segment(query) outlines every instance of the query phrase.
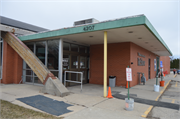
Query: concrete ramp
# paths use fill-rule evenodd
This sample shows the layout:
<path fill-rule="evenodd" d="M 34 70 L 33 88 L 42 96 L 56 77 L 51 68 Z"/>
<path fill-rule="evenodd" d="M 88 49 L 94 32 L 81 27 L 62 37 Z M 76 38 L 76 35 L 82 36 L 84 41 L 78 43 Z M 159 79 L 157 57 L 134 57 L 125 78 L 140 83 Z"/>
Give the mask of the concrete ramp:
<path fill-rule="evenodd" d="M 61 83 L 59 79 L 52 74 L 48 69 L 36 56 L 26 45 L 13 34 L 9 32 L 7 32 L 1 31 L 1 36 L 3 39 L 5 41 L 15 50 L 28 65 L 38 77 L 44 85 L 42 92 L 47 93 L 54 95 L 61 96 L 65 96 L 69 94 L 69 92 L 65 86 Z"/>
<path fill-rule="evenodd" d="M 53 79 L 50 77 L 49 77 L 44 86 L 42 90 L 40 91 L 43 93 L 47 93 L 52 95 L 59 96 L 63 97 L 69 95 L 69 92 L 66 87 L 65 89 L 64 86 L 60 81 L 58 78 L 54 79 Z"/>

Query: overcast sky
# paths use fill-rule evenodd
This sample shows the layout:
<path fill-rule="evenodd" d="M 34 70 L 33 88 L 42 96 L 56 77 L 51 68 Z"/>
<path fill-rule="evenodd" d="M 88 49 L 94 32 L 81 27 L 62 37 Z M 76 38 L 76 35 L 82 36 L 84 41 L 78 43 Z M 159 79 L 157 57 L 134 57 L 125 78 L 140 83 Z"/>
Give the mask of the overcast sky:
<path fill-rule="evenodd" d="M 65 1 L 59 0 L 1 0 L 0 13 L 3 16 L 24 22 L 45 28 L 52 30 L 67 27 L 73 26 L 73 22 L 76 21 L 85 19 L 90 18 L 94 18 L 100 21 L 108 20 L 135 15 L 144 14 L 149 20 L 163 39 L 166 43 L 175 57 L 180 57 L 180 36 L 179 38 L 180 30 L 180 23 L 179 25 L 180 17 L 180 0 L 140 0 L 136 1 L 120 0 L 79 0 L 63 0 Z"/>

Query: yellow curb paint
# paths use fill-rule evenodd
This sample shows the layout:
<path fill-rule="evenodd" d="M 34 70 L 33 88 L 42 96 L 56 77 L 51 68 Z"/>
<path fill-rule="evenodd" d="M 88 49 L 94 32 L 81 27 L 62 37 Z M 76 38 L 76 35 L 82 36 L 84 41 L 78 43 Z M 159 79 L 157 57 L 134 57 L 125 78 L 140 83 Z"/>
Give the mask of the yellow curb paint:
<path fill-rule="evenodd" d="M 175 99 L 173 99 L 171 103 L 174 103 L 175 101 Z"/>
<path fill-rule="evenodd" d="M 146 118 L 150 111 L 152 110 L 153 106 L 150 106 L 144 113 L 144 114 L 140 116 Z"/>
<path fill-rule="evenodd" d="M 158 100 L 161 95 L 157 95 L 159 96 L 155 99 L 155 101 L 159 101 Z"/>
<path fill-rule="evenodd" d="M 170 79 L 168 82 L 162 90 L 158 96 L 155 100 L 156 101 L 158 101 L 159 97 L 163 94 L 165 90 L 171 81 Z M 150 111 L 152 110 L 153 106 L 150 106 L 144 113 L 144 114 L 140 116 L 146 118 Z"/>
<path fill-rule="evenodd" d="M 176 73 L 174 76 L 174 79 L 177 75 Z"/>
<path fill-rule="evenodd" d="M 178 82 L 177 81 L 175 87 L 177 87 Z"/>

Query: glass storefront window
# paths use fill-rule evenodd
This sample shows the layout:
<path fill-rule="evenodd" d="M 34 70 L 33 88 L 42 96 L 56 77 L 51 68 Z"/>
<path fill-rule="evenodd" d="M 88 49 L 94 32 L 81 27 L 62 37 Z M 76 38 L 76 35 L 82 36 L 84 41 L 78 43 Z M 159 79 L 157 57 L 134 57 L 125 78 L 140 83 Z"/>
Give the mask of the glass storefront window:
<path fill-rule="evenodd" d="M 59 77 L 59 71 L 51 71 L 50 69 L 51 73 L 53 73 L 55 77 Z"/>
<path fill-rule="evenodd" d="M 63 42 L 63 50 L 71 51 L 70 50 L 70 44 L 65 42 Z"/>
<path fill-rule="evenodd" d="M 78 52 L 78 45 L 72 44 L 71 45 L 71 51 Z"/>
<path fill-rule="evenodd" d="M 63 55 L 63 70 L 65 70 L 69 69 L 69 55 Z"/>
<path fill-rule="evenodd" d="M 34 83 L 42 84 L 41 80 L 36 76 L 34 78 Z"/>
<path fill-rule="evenodd" d="M 86 61 L 86 57 L 80 56 L 80 67 L 81 69 L 85 69 L 86 67 L 86 63 L 85 65 Z"/>
<path fill-rule="evenodd" d="M 82 46 L 79 46 L 79 52 L 82 53 L 86 53 L 86 47 Z"/>
<path fill-rule="evenodd" d="M 59 58 L 59 40 L 50 40 L 52 41 L 48 41 L 48 65 L 47 63 L 48 69 L 58 70 Z"/>
<path fill-rule="evenodd" d="M 78 69 L 78 56 L 71 56 L 71 68 L 76 69 Z"/>
<path fill-rule="evenodd" d="M 34 54 L 34 43 L 26 43 L 26 45 Z M 30 68 L 27 64 L 26 67 L 26 68 Z"/>
<path fill-rule="evenodd" d="M 31 83 L 33 82 L 33 77 L 30 76 L 26 76 L 26 82 Z"/>
<path fill-rule="evenodd" d="M 36 55 L 45 65 L 45 50 L 46 52 L 45 47 L 45 41 L 40 41 L 42 42 L 36 42 Z"/>
<path fill-rule="evenodd" d="M 0 37 L 0 79 L 2 79 L 2 67 L 3 61 L 2 63 L 3 59 L 3 41 Z"/>

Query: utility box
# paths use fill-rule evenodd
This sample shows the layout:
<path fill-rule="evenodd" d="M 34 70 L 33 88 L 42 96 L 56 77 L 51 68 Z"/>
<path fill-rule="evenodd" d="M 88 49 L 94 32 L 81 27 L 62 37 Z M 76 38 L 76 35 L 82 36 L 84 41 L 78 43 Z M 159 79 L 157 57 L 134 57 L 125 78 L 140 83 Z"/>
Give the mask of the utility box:
<path fill-rule="evenodd" d="M 109 76 L 109 86 L 111 87 L 115 87 L 116 83 L 116 76 Z"/>

